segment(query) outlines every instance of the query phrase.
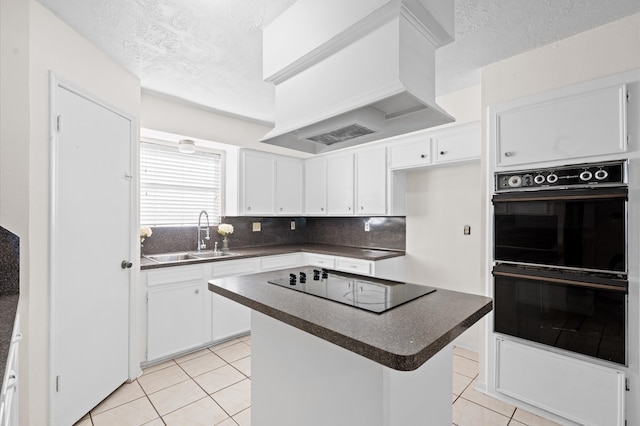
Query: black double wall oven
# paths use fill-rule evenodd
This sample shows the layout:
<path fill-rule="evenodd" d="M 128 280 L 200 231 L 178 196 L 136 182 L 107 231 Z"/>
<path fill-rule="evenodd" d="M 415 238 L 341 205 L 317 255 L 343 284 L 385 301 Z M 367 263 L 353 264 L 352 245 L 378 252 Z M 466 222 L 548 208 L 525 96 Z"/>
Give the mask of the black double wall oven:
<path fill-rule="evenodd" d="M 627 207 L 628 197 L 626 161 L 499 173 L 495 177 L 495 192 L 492 200 L 494 208 L 494 331 L 500 333 L 624 365 L 626 361 L 628 283 L 627 278 Z"/>

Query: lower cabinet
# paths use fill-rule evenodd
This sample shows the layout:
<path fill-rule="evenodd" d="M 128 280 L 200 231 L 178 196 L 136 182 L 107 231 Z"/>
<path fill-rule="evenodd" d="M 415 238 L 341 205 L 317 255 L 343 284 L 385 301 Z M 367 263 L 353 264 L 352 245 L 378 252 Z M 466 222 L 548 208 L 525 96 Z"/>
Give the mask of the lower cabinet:
<path fill-rule="evenodd" d="M 19 424 L 18 419 L 18 359 L 19 355 L 18 350 L 21 337 L 19 325 L 19 315 L 16 315 L 9 351 L 8 357 L 0 394 L 0 426 L 16 426 Z"/>
<path fill-rule="evenodd" d="M 147 275 L 147 360 L 153 360 L 167 357 L 204 344 L 210 341 L 211 331 L 211 307 L 209 293 L 206 287 L 205 265 L 194 265 L 190 266 L 180 266 L 149 271 Z"/>

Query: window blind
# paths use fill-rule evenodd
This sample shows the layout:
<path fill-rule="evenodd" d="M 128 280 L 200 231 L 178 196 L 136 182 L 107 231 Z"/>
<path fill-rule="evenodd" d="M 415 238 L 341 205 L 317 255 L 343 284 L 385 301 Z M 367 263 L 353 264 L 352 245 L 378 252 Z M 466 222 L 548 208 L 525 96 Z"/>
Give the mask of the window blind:
<path fill-rule="evenodd" d="M 142 225 L 152 226 L 161 225 L 195 225 L 202 210 L 207 210 L 211 226 L 220 223 L 221 209 L 221 174 L 222 160 L 220 154 L 198 151 L 192 154 L 179 153 L 178 148 L 143 142 L 140 146 L 140 221 Z"/>

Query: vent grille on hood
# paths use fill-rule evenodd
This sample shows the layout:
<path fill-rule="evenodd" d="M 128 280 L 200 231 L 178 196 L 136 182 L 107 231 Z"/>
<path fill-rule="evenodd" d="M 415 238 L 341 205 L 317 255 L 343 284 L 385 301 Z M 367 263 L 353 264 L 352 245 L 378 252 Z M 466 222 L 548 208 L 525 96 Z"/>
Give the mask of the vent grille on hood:
<path fill-rule="evenodd" d="M 343 5 L 343 0 L 299 0 L 264 30 L 265 80 L 276 82 L 276 127 L 263 138 L 262 142 L 313 153 L 319 153 L 386 138 L 451 122 L 453 118 L 435 104 L 435 49 L 453 40 L 453 2 L 449 0 L 431 0 L 427 2 L 437 13 L 431 14 L 420 0 L 350 0 L 350 8 L 336 15 Z"/>

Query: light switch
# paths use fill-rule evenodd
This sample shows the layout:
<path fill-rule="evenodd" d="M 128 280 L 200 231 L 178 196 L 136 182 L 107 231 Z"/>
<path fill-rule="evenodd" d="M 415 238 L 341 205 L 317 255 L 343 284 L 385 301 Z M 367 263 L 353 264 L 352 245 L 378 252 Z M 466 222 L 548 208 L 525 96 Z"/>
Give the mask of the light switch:
<path fill-rule="evenodd" d="M 296 224 L 295 220 L 291 220 L 290 224 L 290 228 L 291 230 L 295 230 L 296 228 Z"/>
<path fill-rule="evenodd" d="M 253 232 L 260 232 L 261 230 L 261 222 L 253 222 Z"/>
<path fill-rule="evenodd" d="M 464 228 L 464 235 L 470 235 L 471 231 L 471 229 L 469 225 L 465 225 Z"/>

